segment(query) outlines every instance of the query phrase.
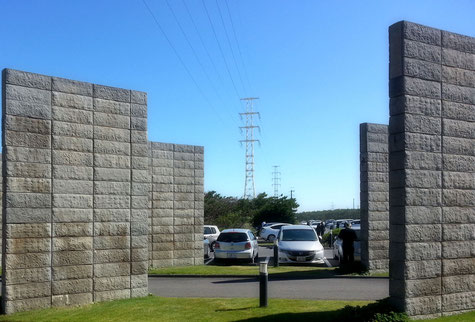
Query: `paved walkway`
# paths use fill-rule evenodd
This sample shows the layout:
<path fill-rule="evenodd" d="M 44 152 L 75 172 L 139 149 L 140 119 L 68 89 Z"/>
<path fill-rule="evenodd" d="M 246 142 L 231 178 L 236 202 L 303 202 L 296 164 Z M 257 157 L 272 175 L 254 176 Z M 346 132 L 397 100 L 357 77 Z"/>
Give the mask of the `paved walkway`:
<path fill-rule="evenodd" d="M 269 281 L 269 298 L 276 298 L 301 299 L 324 300 L 378 300 L 389 296 L 389 284 L 388 279 L 382 278 L 331 278 L 327 279 L 300 279 Z M 149 291 L 153 294 L 165 297 L 182 297 L 229 298 L 240 297 L 247 298 L 258 297 L 259 293 L 259 284 L 257 279 L 251 278 L 181 278 L 159 277 L 149 277 Z"/>

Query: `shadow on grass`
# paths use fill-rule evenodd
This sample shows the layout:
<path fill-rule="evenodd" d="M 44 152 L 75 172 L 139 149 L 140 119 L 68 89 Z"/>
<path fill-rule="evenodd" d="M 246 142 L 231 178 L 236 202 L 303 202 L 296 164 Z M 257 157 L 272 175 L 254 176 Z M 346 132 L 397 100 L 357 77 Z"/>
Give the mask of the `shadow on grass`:
<path fill-rule="evenodd" d="M 398 313 L 390 306 L 388 297 L 387 298 L 365 306 L 346 306 L 342 309 L 330 311 L 318 312 L 290 313 L 286 313 L 274 314 L 256 318 L 243 319 L 238 321 L 316 321 L 320 322 L 331 321 L 348 321 L 355 322 L 380 321 L 405 322 L 410 320 L 405 313 Z"/>
<path fill-rule="evenodd" d="M 242 311 L 252 309 L 255 307 L 243 307 L 245 308 L 229 309 L 218 309 L 214 311 L 217 312 L 227 312 L 238 311 Z"/>

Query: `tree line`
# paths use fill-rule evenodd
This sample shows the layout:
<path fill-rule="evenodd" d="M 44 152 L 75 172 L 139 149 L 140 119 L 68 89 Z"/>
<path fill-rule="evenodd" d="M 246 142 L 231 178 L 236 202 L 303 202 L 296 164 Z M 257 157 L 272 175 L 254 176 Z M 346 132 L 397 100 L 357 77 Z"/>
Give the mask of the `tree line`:
<path fill-rule="evenodd" d="M 329 219 L 360 219 L 360 209 L 335 209 L 333 210 L 311 211 L 305 212 L 301 212 L 296 214 L 297 221 L 320 220 L 325 221 Z"/>
<path fill-rule="evenodd" d="M 295 199 L 284 196 L 276 197 L 270 197 L 263 193 L 259 194 L 253 199 L 248 199 L 225 196 L 221 195 L 215 191 L 210 191 L 205 193 L 204 202 L 204 224 L 217 225 L 220 229 L 233 228 L 246 228 L 259 227 L 262 222 L 277 222 L 294 223 L 297 221 L 296 216 L 296 210 L 299 206 Z"/>

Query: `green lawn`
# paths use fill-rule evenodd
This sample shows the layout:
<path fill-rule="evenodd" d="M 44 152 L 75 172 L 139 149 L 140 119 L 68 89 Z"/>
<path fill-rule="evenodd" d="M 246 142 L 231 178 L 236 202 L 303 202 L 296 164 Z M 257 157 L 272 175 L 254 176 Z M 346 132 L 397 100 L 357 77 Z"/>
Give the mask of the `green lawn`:
<path fill-rule="evenodd" d="M 218 275 L 250 275 L 255 276 L 259 275 L 259 267 L 250 265 L 246 266 L 238 265 L 199 265 L 197 266 L 186 266 L 162 268 L 153 268 L 149 270 L 149 274 L 172 275 L 199 275 L 203 276 Z M 292 265 L 275 267 L 269 264 L 268 269 L 269 275 L 275 277 L 316 277 L 314 278 L 335 277 L 341 275 L 353 275 L 360 276 L 359 274 L 343 272 L 335 267 L 321 267 L 299 266 L 290 266 Z M 365 276 L 374 276 L 387 277 L 389 273 L 374 273 L 376 274 L 364 275 Z"/>
<path fill-rule="evenodd" d="M 318 319 L 318 321 L 332 321 L 337 311 L 347 305 L 365 305 L 371 302 L 333 301 L 276 300 L 270 300 L 268 308 L 259 308 L 258 299 L 232 299 L 176 298 L 165 298 L 153 296 L 142 298 L 93 304 L 77 308 L 57 308 L 19 313 L 7 316 L 0 316 L 0 321 L 79 321 L 193 321 L 236 321 L 250 319 L 262 320 L 262 318 L 276 320 L 286 320 L 292 318 L 300 320 Z"/>
<path fill-rule="evenodd" d="M 150 269 L 148 274 L 177 275 L 200 275 L 204 276 L 215 275 L 246 275 L 259 276 L 259 266 L 253 266 L 231 265 L 228 266 L 206 265 L 199 265 L 197 266 L 186 266 L 162 268 Z M 269 266 L 268 271 L 270 275 L 279 276 L 286 276 L 298 274 L 300 276 L 304 275 L 311 276 L 333 276 L 334 268 L 320 267 L 296 266 L 281 266 L 277 267 Z"/>
<path fill-rule="evenodd" d="M 201 298 L 167 298 L 152 296 L 141 298 L 99 303 L 73 308 L 56 308 L 25 312 L 0 317 L 0 321 L 86 321 L 90 322 L 95 321 L 287 321 L 291 320 L 298 321 L 352 321 L 354 316 L 348 314 L 357 314 L 362 310 L 354 307 L 368 305 L 372 306 L 379 305 L 373 302 L 361 301 L 316 301 L 304 300 L 270 299 L 268 308 L 259 308 L 258 299 L 223 299 Z M 444 321 L 448 322 L 463 321 L 473 321 L 475 317 L 475 312 L 430 321 Z M 348 304 L 354 309 L 345 308 Z"/>

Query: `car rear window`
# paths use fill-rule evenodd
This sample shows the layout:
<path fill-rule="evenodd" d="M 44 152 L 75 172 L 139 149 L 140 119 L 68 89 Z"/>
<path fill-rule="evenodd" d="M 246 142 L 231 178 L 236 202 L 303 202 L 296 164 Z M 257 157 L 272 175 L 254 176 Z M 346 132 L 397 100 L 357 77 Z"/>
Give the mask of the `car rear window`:
<path fill-rule="evenodd" d="M 204 227 L 204 234 L 211 234 L 211 230 L 210 227 Z"/>
<path fill-rule="evenodd" d="M 217 240 L 219 241 L 226 242 L 243 242 L 248 240 L 248 237 L 246 233 L 237 233 L 231 232 L 229 233 L 221 233 L 219 236 Z"/>
<path fill-rule="evenodd" d="M 305 229 L 292 229 L 290 230 L 283 230 L 282 233 L 282 241 L 313 241 L 317 240 L 316 234 L 313 230 Z"/>

